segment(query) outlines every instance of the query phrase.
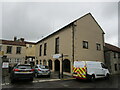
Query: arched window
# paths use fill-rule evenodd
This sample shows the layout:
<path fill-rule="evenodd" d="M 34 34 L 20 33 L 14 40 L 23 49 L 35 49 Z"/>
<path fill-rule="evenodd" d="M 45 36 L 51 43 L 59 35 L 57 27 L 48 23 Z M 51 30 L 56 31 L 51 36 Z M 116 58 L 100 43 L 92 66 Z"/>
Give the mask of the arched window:
<path fill-rule="evenodd" d="M 48 65 L 51 70 L 52 70 L 52 60 L 48 60 Z"/>
<path fill-rule="evenodd" d="M 40 60 L 40 65 L 42 65 L 42 60 Z"/>
<path fill-rule="evenodd" d="M 63 71 L 65 72 L 69 72 L 70 74 L 71 70 L 70 68 L 71 64 L 70 66 L 70 61 L 67 59 L 66 58 L 63 62 Z"/>
<path fill-rule="evenodd" d="M 60 61 L 59 60 L 55 60 L 55 71 L 60 71 Z"/>
<path fill-rule="evenodd" d="M 43 60 L 43 65 L 46 65 L 46 60 Z"/>
<path fill-rule="evenodd" d="M 36 60 L 36 64 L 38 64 L 38 60 Z"/>

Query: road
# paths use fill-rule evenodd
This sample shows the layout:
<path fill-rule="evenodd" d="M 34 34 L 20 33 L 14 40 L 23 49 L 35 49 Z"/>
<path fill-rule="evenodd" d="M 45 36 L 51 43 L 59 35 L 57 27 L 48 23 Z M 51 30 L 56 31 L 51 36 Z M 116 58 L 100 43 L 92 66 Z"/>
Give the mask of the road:
<path fill-rule="evenodd" d="M 92 82 L 90 81 L 78 80 L 71 78 L 65 78 L 61 80 L 61 79 L 56 78 L 52 79 L 43 77 L 44 78 L 35 78 L 33 82 L 28 81 L 24 80 L 15 82 L 14 84 L 8 83 L 4 83 L 2 84 L 2 88 L 119 88 L 120 86 L 120 82 L 119 84 L 120 79 L 120 75 L 113 75 L 115 76 L 110 76 L 112 77 L 108 80 L 102 79 L 97 79 L 96 81 Z"/>

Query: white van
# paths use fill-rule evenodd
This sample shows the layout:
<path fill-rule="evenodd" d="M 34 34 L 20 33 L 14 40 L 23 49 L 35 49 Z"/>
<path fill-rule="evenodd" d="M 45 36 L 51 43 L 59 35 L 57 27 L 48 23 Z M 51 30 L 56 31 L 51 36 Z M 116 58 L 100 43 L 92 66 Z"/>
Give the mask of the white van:
<path fill-rule="evenodd" d="M 96 61 L 74 61 L 73 72 L 73 77 L 77 79 L 86 79 L 95 80 L 95 78 L 103 78 L 101 77 L 109 78 L 110 74 L 109 70 L 108 69 L 104 64 L 104 63 Z"/>

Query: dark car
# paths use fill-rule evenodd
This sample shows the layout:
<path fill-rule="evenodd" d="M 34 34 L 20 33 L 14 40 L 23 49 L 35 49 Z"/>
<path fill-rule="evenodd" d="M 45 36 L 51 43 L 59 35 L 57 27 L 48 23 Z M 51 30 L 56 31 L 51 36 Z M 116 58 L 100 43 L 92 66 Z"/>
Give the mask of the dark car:
<path fill-rule="evenodd" d="M 17 64 L 19 65 L 15 65 L 11 71 L 10 75 L 11 83 L 12 83 L 16 80 L 24 79 L 28 79 L 32 81 L 33 81 L 34 75 L 34 70 L 30 64 Z"/>

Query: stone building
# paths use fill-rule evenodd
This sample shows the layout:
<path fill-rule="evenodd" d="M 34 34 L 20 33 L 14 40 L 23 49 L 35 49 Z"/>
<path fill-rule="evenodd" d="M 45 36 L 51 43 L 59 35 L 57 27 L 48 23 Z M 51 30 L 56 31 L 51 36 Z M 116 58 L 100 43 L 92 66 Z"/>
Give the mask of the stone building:
<path fill-rule="evenodd" d="M 103 51 L 104 43 L 104 33 L 103 31 L 92 15 L 89 13 L 87 14 L 72 22 L 65 26 L 53 33 L 49 35 L 41 40 L 39 40 L 36 44 L 35 60 L 36 64 L 40 64 L 47 65 L 51 68 L 52 71 L 58 71 L 62 72 L 62 69 L 64 72 L 64 74 L 72 75 L 72 70 L 73 62 L 76 60 L 80 60 L 90 61 L 88 60 L 96 61 L 100 61 L 104 62 L 104 49 Z M 59 56 L 63 55 L 63 59 L 62 57 L 56 58 L 52 56 L 56 56 L 54 55 Z M 63 69 L 62 68 L 63 65 Z"/>
<path fill-rule="evenodd" d="M 105 58 L 105 63 L 108 67 L 109 71 L 110 69 L 111 74 L 120 74 L 120 48 L 110 44 L 106 43 L 105 44 L 105 52 L 104 50 L 105 56 L 104 54 Z"/>

